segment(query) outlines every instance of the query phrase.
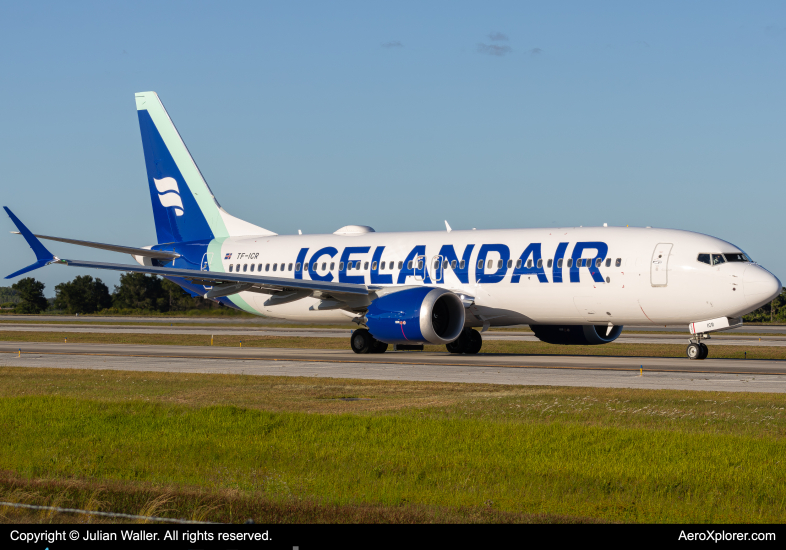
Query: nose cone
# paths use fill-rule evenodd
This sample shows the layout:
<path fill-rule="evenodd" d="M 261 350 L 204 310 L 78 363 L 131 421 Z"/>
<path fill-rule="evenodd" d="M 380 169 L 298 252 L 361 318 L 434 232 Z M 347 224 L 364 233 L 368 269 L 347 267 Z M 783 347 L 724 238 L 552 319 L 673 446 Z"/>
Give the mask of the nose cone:
<path fill-rule="evenodd" d="M 746 301 L 751 308 L 755 309 L 771 301 L 781 293 L 782 287 L 781 282 L 773 275 L 762 267 L 755 265 L 749 265 L 746 269 L 743 275 L 743 285 Z"/>

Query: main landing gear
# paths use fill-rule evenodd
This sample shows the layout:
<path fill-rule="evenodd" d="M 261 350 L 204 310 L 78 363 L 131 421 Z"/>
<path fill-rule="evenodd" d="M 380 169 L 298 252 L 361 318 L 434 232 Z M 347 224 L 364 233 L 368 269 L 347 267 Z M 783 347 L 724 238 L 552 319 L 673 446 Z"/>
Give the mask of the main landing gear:
<path fill-rule="evenodd" d="M 454 353 L 477 354 L 480 350 L 482 346 L 482 335 L 477 331 L 469 328 L 465 328 L 456 340 L 446 345 L 447 349 L 450 353 Z"/>
<path fill-rule="evenodd" d="M 701 338 L 710 338 L 705 334 L 697 334 L 692 339 L 686 350 L 688 358 L 692 360 L 702 360 L 707 358 L 709 351 L 707 345 L 701 342 Z"/>
<path fill-rule="evenodd" d="M 353 331 L 351 337 L 351 345 L 353 352 L 358 354 L 377 353 L 383 353 L 388 349 L 388 344 L 375 339 L 369 332 L 367 329 L 360 329 Z"/>

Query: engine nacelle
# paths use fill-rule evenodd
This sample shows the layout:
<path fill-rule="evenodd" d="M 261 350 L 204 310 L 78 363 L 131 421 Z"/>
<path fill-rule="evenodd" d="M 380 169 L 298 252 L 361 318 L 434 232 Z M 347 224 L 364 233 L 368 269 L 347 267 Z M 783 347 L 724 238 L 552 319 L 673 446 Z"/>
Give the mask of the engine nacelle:
<path fill-rule="evenodd" d="M 366 316 L 366 324 L 372 336 L 378 340 L 390 344 L 428 344 L 445 345 L 455 340 L 464 328 L 465 310 L 461 299 L 455 294 L 445 289 L 425 287 L 407 289 L 385 295 L 375 300 L 369 306 Z"/>
<path fill-rule="evenodd" d="M 546 343 L 562 345 L 596 345 L 609 343 L 618 338 L 622 331 L 623 325 L 615 325 L 607 335 L 608 325 L 529 325 L 537 338 Z"/>

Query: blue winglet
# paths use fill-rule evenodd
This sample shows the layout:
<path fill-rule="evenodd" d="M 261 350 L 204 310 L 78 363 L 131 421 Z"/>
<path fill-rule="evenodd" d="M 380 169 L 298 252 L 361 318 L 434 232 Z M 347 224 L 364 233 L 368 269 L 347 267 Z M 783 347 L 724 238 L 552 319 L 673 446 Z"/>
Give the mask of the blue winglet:
<path fill-rule="evenodd" d="M 50 252 L 10 210 L 8 207 L 4 207 L 5 210 L 36 255 L 37 261 L 33 264 L 4 278 L 9 279 L 42 267 L 55 260 L 55 256 Z"/>

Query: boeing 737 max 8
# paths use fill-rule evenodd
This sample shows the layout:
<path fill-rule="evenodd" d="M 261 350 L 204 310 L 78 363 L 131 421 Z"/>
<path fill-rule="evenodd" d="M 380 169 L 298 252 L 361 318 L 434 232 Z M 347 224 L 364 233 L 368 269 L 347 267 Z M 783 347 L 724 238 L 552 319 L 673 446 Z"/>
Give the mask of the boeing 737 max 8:
<path fill-rule="evenodd" d="M 741 326 L 741 316 L 773 300 L 781 291 L 781 282 L 733 244 L 702 234 L 670 229 L 611 227 L 452 231 L 426 232 L 378 233 L 368 226 L 348 225 L 329 235 L 280 235 L 229 215 L 218 203 L 155 92 L 135 94 L 158 243 L 143 249 L 32 234 L 7 207 L 6 211 L 36 254 L 37 262 L 7 277 L 12 278 L 51 263 L 80 267 L 155 274 L 169 278 L 191 293 L 255 314 L 278 319 L 353 322 L 358 325 L 349 342 L 356 353 L 383 353 L 389 345 L 445 344 L 451 353 L 477 353 L 482 346 L 481 332 L 472 328 L 528 324 L 539 339 L 554 344 L 603 344 L 616 340 L 625 324 L 686 325 L 691 335 L 686 354 L 692 359 L 703 359 L 709 351 L 702 341 L 711 332 Z M 49 252 L 39 238 L 132 254 L 139 265 L 102 263 L 61 259 Z"/>

